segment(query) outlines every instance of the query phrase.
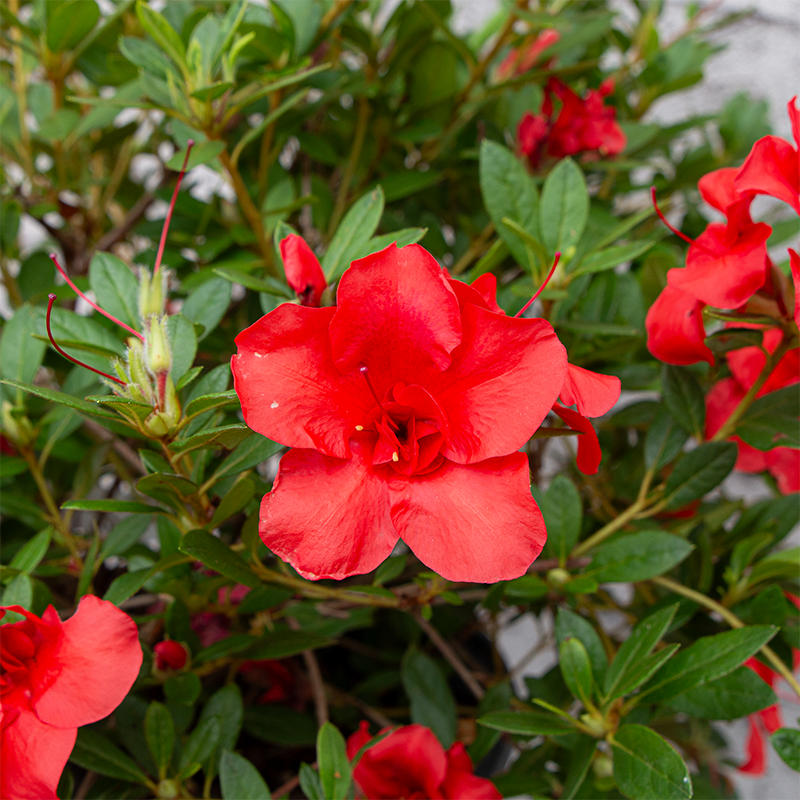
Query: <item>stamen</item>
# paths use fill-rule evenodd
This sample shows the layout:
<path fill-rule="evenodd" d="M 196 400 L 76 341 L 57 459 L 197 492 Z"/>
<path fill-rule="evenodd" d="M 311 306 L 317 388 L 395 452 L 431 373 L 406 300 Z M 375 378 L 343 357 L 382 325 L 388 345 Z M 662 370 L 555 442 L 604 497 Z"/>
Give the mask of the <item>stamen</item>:
<path fill-rule="evenodd" d="M 50 321 L 53 304 L 56 299 L 56 295 L 52 293 L 48 295 L 49 300 L 46 318 L 46 326 L 49 339 L 51 343 L 58 353 L 72 362 L 76 364 L 111 380 L 123 386 L 127 385 L 125 382 L 109 374 L 94 368 L 74 358 L 66 353 L 56 342 L 51 331 Z"/>
<path fill-rule="evenodd" d="M 515 316 L 515 318 L 520 317 L 532 304 L 538 297 L 544 289 L 549 281 L 552 277 L 561 257 L 561 253 L 557 252 L 554 257 L 554 261 L 546 278 L 531 298 Z"/>
<path fill-rule="evenodd" d="M 365 363 L 361 363 L 358 368 L 360 373 L 365 379 L 369 389 L 378 406 L 382 410 L 388 421 L 390 426 L 397 430 L 398 428 L 397 424 L 391 418 L 384 407 L 373 386 L 368 374 L 368 368 Z"/>
<path fill-rule="evenodd" d="M 396 463 L 399 462 L 399 456 L 397 452 L 396 451 L 392 453 L 392 461 Z"/>
<path fill-rule="evenodd" d="M 361 425 L 356 425 L 355 428 L 355 430 L 360 432 L 364 430 L 364 427 Z"/>
<path fill-rule="evenodd" d="M 679 237 L 689 244 L 694 245 L 695 241 L 669 223 L 662 211 L 659 208 L 656 197 L 656 187 L 651 185 L 651 197 L 654 208 L 659 218 L 671 232 Z M 697 245 L 704 249 L 701 245 Z"/>
<path fill-rule="evenodd" d="M 190 153 L 194 144 L 194 140 L 189 139 L 187 143 L 187 148 L 182 167 L 179 175 L 176 184 L 166 217 L 154 268 L 154 276 L 158 274 L 165 247 L 169 226 L 182 180 L 186 170 Z"/>
<path fill-rule="evenodd" d="M 55 253 L 51 253 L 49 256 L 56 268 L 71 288 L 94 309 L 103 315 L 143 341 L 144 337 L 142 334 L 121 321 L 100 307 L 86 296 L 74 283 L 64 269 L 59 263 Z"/>

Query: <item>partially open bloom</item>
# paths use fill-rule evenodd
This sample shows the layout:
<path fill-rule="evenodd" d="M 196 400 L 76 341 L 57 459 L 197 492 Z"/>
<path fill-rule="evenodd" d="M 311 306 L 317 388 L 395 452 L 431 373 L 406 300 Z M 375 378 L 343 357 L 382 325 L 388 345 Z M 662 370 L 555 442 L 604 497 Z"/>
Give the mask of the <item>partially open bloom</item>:
<path fill-rule="evenodd" d="M 302 237 L 292 234 L 281 240 L 279 247 L 287 281 L 289 285 L 297 294 L 301 304 L 305 306 L 319 307 L 322 294 L 326 287 L 327 283 L 319 262 L 312 250 Z"/>
<path fill-rule="evenodd" d="M 0 627 L 0 697 L 2 701 L 0 751 L 0 797 L 23 800 L 55 799 L 58 781 L 75 743 L 78 727 L 95 722 L 107 716 L 121 703 L 136 679 L 142 662 L 142 653 L 135 622 L 111 603 L 85 595 L 74 615 L 63 624 L 51 605 L 40 618 L 18 606 L 0 608 L 0 618 L 10 611 L 23 615 L 26 619 Z"/>
<path fill-rule="evenodd" d="M 489 780 L 474 775 L 472 762 L 462 743 L 457 742 L 446 752 L 431 730 L 418 724 L 413 724 L 394 731 L 364 752 L 353 772 L 357 795 L 368 800 L 393 800 L 397 798 L 408 800 L 493 800 L 503 797 Z M 368 722 L 362 722 L 359 730 L 347 739 L 347 757 L 353 759 L 359 749 L 371 740 Z"/>
<path fill-rule="evenodd" d="M 719 380 L 707 395 L 706 436 L 711 437 L 722 426 L 757 380 L 766 362 L 766 355 L 757 345 L 732 351 L 727 355 L 732 377 Z M 737 437 L 733 437 L 739 449 L 736 467 L 739 471 L 757 473 L 768 471 L 776 480 L 780 491 L 785 494 L 800 491 L 800 450 L 789 447 L 777 447 L 764 451 L 754 448 Z M 759 391 L 757 397 L 800 382 L 800 349 L 793 349 L 783 356 Z M 780 329 L 769 329 L 764 334 L 763 347 L 772 354 L 782 341 L 783 335 Z"/>
<path fill-rule="evenodd" d="M 535 432 L 561 392 L 566 376 L 566 352 L 545 320 L 512 318 L 494 312 L 477 289 L 447 279 L 435 260 L 421 246 L 391 247 L 355 262 L 340 281 L 337 307 L 314 309 L 285 303 L 238 335 L 232 369 L 246 422 L 255 430 L 293 448 L 283 458 L 273 491 L 262 501 L 260 533 L 267 546 L 308 578 L 340 578 L 373 570 L 390 554 L 400 535 L 425 564 L 450 580 L 491 582 L 520 576 L 541 551 L 546 535 L 541 514 L 531 495 L 526 455 L 518 451 Z"/>
<path fill-rule="evenodd" d="M 540 31 L 534 40 L 517 48 L 512 48 L 497 68 L 496 78 L 499 82 L 514 77 L 522 75 L 535 66 L 547 49 L 551 47 L 559 41 L 561 37 L 557 29 L 547 28 Z"/>
<path fill-rule="evenodd" d="M 557 78 L 551 78 L 545 89 L 545 97 L 538 115 L 526 113 L 519 124 L 517 134 L 518 145 L 521 153 L 527 158 L 532 168 L 536 168 L 546 155 L 557 158 L 585 153 L 590 157 L 613 157 L 622 152 L 627 144 L 627 136 L 616 121 L 616 109 L 605 105 L 605 99 L 613 90 L 614 84 L 612 79 L 605 80 L 597 90 L 589 90 L 583 99 Z M 561 109 L 556 117 L 554 108 L 554 98 L 561 102 Z"/>
<path fill-rule="evenodd" d="M 180 670 L 185 666 L 188 656 L 187 649 L 179 642 L 172 640 L 165 640 L 158 643 L 153 647 L 153 651 L 156 657 L 156 665 L 158 669 L 163 670 L 173 669 L 174 670 Z"/>

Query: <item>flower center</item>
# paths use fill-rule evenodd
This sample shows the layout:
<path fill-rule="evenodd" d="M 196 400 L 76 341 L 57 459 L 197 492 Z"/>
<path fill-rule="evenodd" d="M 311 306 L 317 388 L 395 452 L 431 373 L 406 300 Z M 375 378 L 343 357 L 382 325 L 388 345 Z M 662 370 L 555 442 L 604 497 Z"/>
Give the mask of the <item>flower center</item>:
<path fill-rule="evenodd" d="M 7 625 L 0 629 L 0 696 L 5 695 L 21 683 L 23 683 L 28 671 L 29 663 L 34 657 L 36 652 L 36 646 L 31 637 L 18 627 Z"/>
<path fill-rule="evenodd" d="M 377 436 L 373 451 L 372 463 L 374 467 L 389 466 L 396 472 L 406 476 L 426 474 L 436 469 L 444 458 L 440 452 L 447 439 L 448 427 L 446 418 L 435 400 L 423 387 L 399 382 L 386 392 L 383 401 L 378 395 L 369 378 L 366 366 L 362 364 L 358 369 L 364 377 L 377 404 L 359 429 L 374 432 Z"/>

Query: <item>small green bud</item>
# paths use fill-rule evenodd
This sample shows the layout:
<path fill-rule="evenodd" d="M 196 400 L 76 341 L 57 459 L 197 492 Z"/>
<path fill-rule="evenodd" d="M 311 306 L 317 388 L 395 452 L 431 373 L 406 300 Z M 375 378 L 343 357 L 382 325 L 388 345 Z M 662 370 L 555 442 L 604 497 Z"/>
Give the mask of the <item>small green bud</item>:
<path fill-rule="evenodd" d="M 613 760 L 607 755 L 599 755 L 593 762 L 592 767 L 597 778 L 609 778 L 613 776 Z"/>
<path fill-rule="evenodd" d="M 144 357 L 144 346 L 140 340 L 131 338 L 127 350 L 128 366 L 130 381 L 130 389 L 132 395 L 136 394 L 140 395 L 142 401 L 152 404 L 154 400 L 154 396 L 150 377 L 145 366 Z M 140 399 L 138 396 L 133 399 Z"/>
<path fill-rule="evenodd" d="M 153 276 L 146 267 L 139 267 L 139 274 L 140 285 L 138 302 L 140 318 L 144 321 L 153 315 L 162 315 L 165 310 L 165 303 L 168 275 L 168 270 L 161 270 L 158 275 Z"/>
<path fill-rule="evenodd" d="M 598 714 L 585 713 L 580 718 L 581 722 L 595 735 L 599 737 L 604 736 L 608 730 L 608 725 L 605 719 Z"/>
<path fill-rule="evenodd" d="M 171 425 L 163 412 L 156 411 L 148 417 L 145 423 L 146 429 L 156 437 L 163 437 L 169 432 Z"/>
<path fill-rule="evenodd" d="M 553 587 L 561 587 L 571 580 L 571 574 L 566 570 L 562 568 L 554 568 L 547 573 L 547 580 Z"/>
<path fill-rule="evenodd" d="M 169 779 L 164 779 L 159 782 L 156 793 L 158 798 L 161 800 L 173 800 L 179 796 L 179 785 L 175 780 Z"/>
<path fill-rule="evenodd" d="M 146 319 L 145 326 L 144 362 L 149 372 L 155 376 L 169 373 L 172 366 L 172 357 L 167 326 L 167 315 L 163 316 L 151 316 Z"/>
<path fill-rule="evenodd" d="M 2 406 L 2 428 L 9 439 L 15 444 L 21 446 L 25 446 L 30 444 L 35 441 L 36 435 L 32 425 L 24 413 L 24 409 L 17 408 L 8 401 L 3 401 Z"/>
<path fill-rule="evenodd" d="M 181 409 L 180 405 L 172 378 L 168 376 L 166 381 L 164 397 L 163 410 L 164 414 L 171 423 L 170 427 L 174 426 L 180 420 Z"/>

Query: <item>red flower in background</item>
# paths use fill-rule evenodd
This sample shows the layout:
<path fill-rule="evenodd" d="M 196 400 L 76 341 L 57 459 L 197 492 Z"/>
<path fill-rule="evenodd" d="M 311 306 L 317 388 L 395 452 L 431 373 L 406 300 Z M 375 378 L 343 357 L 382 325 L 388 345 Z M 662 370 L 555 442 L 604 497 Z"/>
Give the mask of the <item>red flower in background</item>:
<path fill-rule="evenodd" d="M 156 665 L 158 669 L 163 670 L 171 669 L 175 670 L 179 670 L 183 668 L 187 662 L 188 656 L 186 648 L 179 642 L 172 640 L 165 640 L 158 643 L 153 647 L 153 651 L 156 657 Z"/>
<path fill-rule="evenodd" d="M 531 497 L 526 456 L 518 451 L 539 426 L 563 388 L 567 356 L 550 325 L 542 319 L 513 319 L 491 311 L 478 290 L 446 279 L 436 261 L 421 246 L 391 247 L 353 263 L 339 283 L 337 308 L 312 309 L 285 303 L 237 336 L 238 354 L 231 360 L 235 384 L 248 426 L 292 448 L 283 458 L 272 492 L 262 501 L 260 533 L 267 546 L 308 578 L 340 578 L 373 570 L 390 554 L 400 535 L 425 564 L 450 580 L 489 582 L 520 576 L 541 551 L 546 535 L 541 513 Z"/>
<path fill-rule="evenodd" d="M 496 70 L 496 81 L 502 81 L 522 75 L 536 65 L 543 53 L 559 41 L 561 37 L 558 31 L 554 29 L 543 29 L 527 47 L 512 48 Z"/>
<path fill-rule="evenodd" d="M 474 775 L 472 762 L 462 743 L 457 742 L 446 752 L 437 738 L 429 729 L 414 723 L 396 730 L 364 752 L 353 772 L 353 777 L 357 787 L 357 796 L 372 800 L 394 800 L 399 797 L 408 800 L 494 800 L 503 797 L 489 780 Z M 352 760 L 361 747 L 371 741 L 368 723 L 364 721 L 357 732 L 347 739 L 347 757 Z"/>
<path fill-rule="evenodd" d="M 728 361 L 733 377 L 718 381 L 706 397 L 706 438 L 711 437 L 718 431 L 733 412 L 760 375 L 767 358 L 759 347 L 751 346 L 728 353 Z M 765 451 L 759 450 L 747 444 L 738 437 L 732 437 L 738 446 L 739 452 L 735 468 L 739 471 L 757 473 L 768 471 L 777 481 L 779 490 L 785 494 L 800 491 L 800 450 L 787 447 L 778 447 Z M 757 398 L 800 381 L 800 349 L 794 349 L 784 355 L 758 393 Z M 763 345 L 768 352 L 773 353 L 782 341 L 783 335 L 781 329 L 769 329 L 764 334 Z"/>
<path fill-rule="evenodd" d="M 0 627 L 0 697 L 2 701 L 0 751 L 0 796 L 17 800 L 56 798 L 56 786 L 76 740 L 77 728 L 97 721 L 109 715 L 124 699 L 138 675 L 142 660 L 137 628 L 132 619 L 111 603 L 92 596 L 84 596 L 74 615 L 63 623 L 51 605 L 40 618 L 18 606 L 0 608 L 0 618 L 10 611 L 23 615 L 26 619 Z"/>
<path fill-rule="evenodd" d="M 545 89 L 545 97 L 539 114 L 526 113 L 519 124 L 517 134 L 518 145 L 521 153 L 527 157 L 532 168 L 537 168 L 545 155 L 559 158 L 584 153 L 609 157 L 616 156 L 624 150 L 627 143 L 627 137 L 616 121 L 616 109 L 604 105 L 605 98 L 613 91 L 614 85 L 612 78 L 603 81 L 598 90 L 589 90 L 582 99 L 557 78 L 551 78 Z M 554 97 L 561 101 L 562 106 L 558 116 L 554 118 Z"/>
<path fill-rule="evenodd" d="M 322 294 L 327 286 L 327 282 L 318 260 L 309 246 L 302 237 L 292 234 L 281 240 L 279 247 L 288 285 L 297 293 L 301 305 L 313 307 L 319 307 Z"/>

